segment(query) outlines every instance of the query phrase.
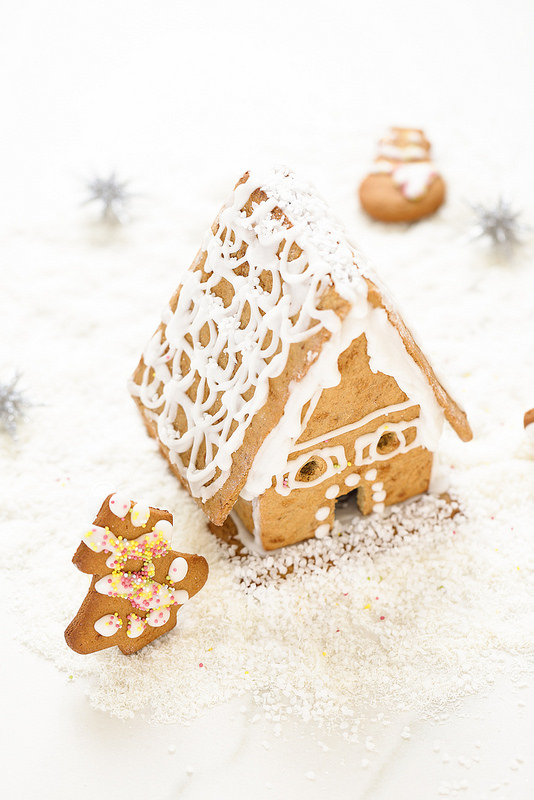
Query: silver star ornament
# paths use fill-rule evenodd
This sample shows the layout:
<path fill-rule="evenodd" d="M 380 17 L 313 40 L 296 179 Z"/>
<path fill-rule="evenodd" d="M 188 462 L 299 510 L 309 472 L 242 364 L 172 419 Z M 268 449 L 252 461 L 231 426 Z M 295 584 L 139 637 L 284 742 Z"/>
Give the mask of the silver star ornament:
<path fill-rule="evenodd" d="M 0 425 L 9 435 L 12 439 L 16 439 L 17 435 L 17 425 L 25 416 L 26 409 L 34 405 L 26 399 L 23 394 L 17 387 L 20 375 L 17 372 L 9 383 L 0 383 Z"/>
<path fill-rule="evenodd" d="M 513 210 L 509 202 L 500 196 L 496 205 L 492 207 L 486 207 L 480 204 L 470 203 L 476 218 L 476 222 L 470 233 L 470 240 L 480 239 L 484 237 L 489 240 L 493 247 L 509 256 L 514 248 L 521 243 L 520 234 L 528 229 L 519 222 L 520 213 Z"/>
<path fill-rule="evenodd" d="M 98 203 L 101 208 L 101 218 L 108 222 L 124 224 L 130 219 L 127 211 L 127 207 L 132 195 L 127 189 L 128 182 L 119 180 L 114 171 L 107 178 L 95 177 L 87 182 L 87 188 L 89 192 L 89 196 L 84 203 Z"/>

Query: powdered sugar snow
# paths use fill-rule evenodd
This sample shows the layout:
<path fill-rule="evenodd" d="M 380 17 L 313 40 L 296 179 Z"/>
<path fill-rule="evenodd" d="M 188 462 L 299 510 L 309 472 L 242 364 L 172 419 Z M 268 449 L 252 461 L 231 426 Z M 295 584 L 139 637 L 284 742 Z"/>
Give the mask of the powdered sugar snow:
<path fill-rule="evenodd" d="M 14 366 L 23 367 L 23 385 L 36 402 L 15 443 L 2 436 L 0 447 L 9 464 L 1 528 L 8 629 L 71 676 L 87 678 L 91 704 L 121 718 L 146 709 L 158 720 L 188 720 L 235 695 L 248 693 L 273 721 L 299 716 L 354 738 L 369 708 L 412 711 L 434 716 L 472 692 L 485 690 L 504 671 L 516 678 L 534 667 L 534 559 L 531 534 L 534 515 L 534 443 L 522 428 L 522 412 L 532 405 L 532 353 L 525 353 L 517 341 L 515 319 L 532 339 L 529 297 L 534 295 L 532 272 L 521 255 L 512 268 L 489 263 L 482 247 L 463 248 L 446 214 L 407 232 L 380 233 L 373 259 L 379 263 L 381 247 L 405 261 L 402 279 L 392 270 L 385 276 L 410 320 L 415 320 L 423 348 L 452 386 L 452 393 L 466 406 L 476 439 L 465 445 L 446 432 L 440 448 L 438 478 L 454 499 L 451 505 L 436 492 L 375 516 L 338 521 L 333 537 L 307 542 L 267 556 L 241 555 L 212 536 L 198 507 L 178 486 L 143 427 L 126 389 L 126 380 L 179 276 L 169 266 L 169 252 L 185 265 L 190 259 L 171 224 L 158 226 L 157 248 L 154 223 L 137 223 L 101 248 L 81 230 L 65 231 L 60 223 L 21 238 L 15 231 L 6 240 L 10 272 L 5 286 L 8 302 L 0 324 L 10 336 Z M 89 578 L 77 572 L 69 561 L 94 510 L 86 507 L 87 496 L 103 481 L 123 489 L 133 498 L 171 510 L 175 518 L 175 549 L 206 555 L 211 575 L 204 589 L 179 612 L 177 629 L 135 655 L 126 658 L 113 648 L 85 658 L 67 650 L 62 633 L 85 595 Z M 435 325 L 435 308 L 440 308 L 442 325 Z M 366 232 L 372 250 L 376 230 Z"/>

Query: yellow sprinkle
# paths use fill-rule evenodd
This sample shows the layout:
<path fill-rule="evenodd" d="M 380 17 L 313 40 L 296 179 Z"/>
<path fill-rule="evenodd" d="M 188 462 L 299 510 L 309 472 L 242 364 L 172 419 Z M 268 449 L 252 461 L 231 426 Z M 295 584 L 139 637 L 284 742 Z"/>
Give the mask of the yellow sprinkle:
<path fill-rule="evenodd" d="M 371 608 L 371 604 L 369 602 L 368 604 L 364 606 L 364 610 L 369 609 Z"/>

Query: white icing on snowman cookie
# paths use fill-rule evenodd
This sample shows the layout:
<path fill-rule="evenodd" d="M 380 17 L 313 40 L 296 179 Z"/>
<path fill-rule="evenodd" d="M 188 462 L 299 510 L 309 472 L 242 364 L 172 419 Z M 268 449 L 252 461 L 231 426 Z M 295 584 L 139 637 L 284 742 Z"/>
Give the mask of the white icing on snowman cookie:
<path fill-rule="evenodd" d="M 383 140 L 378 144 L 378 157 L 371 169 L 371 174 L 390 174 L 395 185 L 407 200 L 416 201 L 424 197 L 438 173 L 434 165 L 429 158 L 429 150 L 419 144 L 423 139 L 421 132 L 416 130 L 404 129 L 399 133 L 394 130 Z"/>

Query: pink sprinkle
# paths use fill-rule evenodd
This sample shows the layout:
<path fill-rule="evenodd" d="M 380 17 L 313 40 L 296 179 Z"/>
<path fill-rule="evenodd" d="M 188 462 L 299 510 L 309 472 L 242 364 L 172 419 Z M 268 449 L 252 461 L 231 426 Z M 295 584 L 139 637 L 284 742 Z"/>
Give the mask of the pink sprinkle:
<path fill-rule="evenodd" d="M 199 662 L 199 667 L 203 668 L 202 667 L 204 666 L 202 662 L 200 664 Z"/>
<path fill-rule="evenodd" d="M 384 620 L 386 618 L 384 616 L 380 616 L 380 620 Z"/>

